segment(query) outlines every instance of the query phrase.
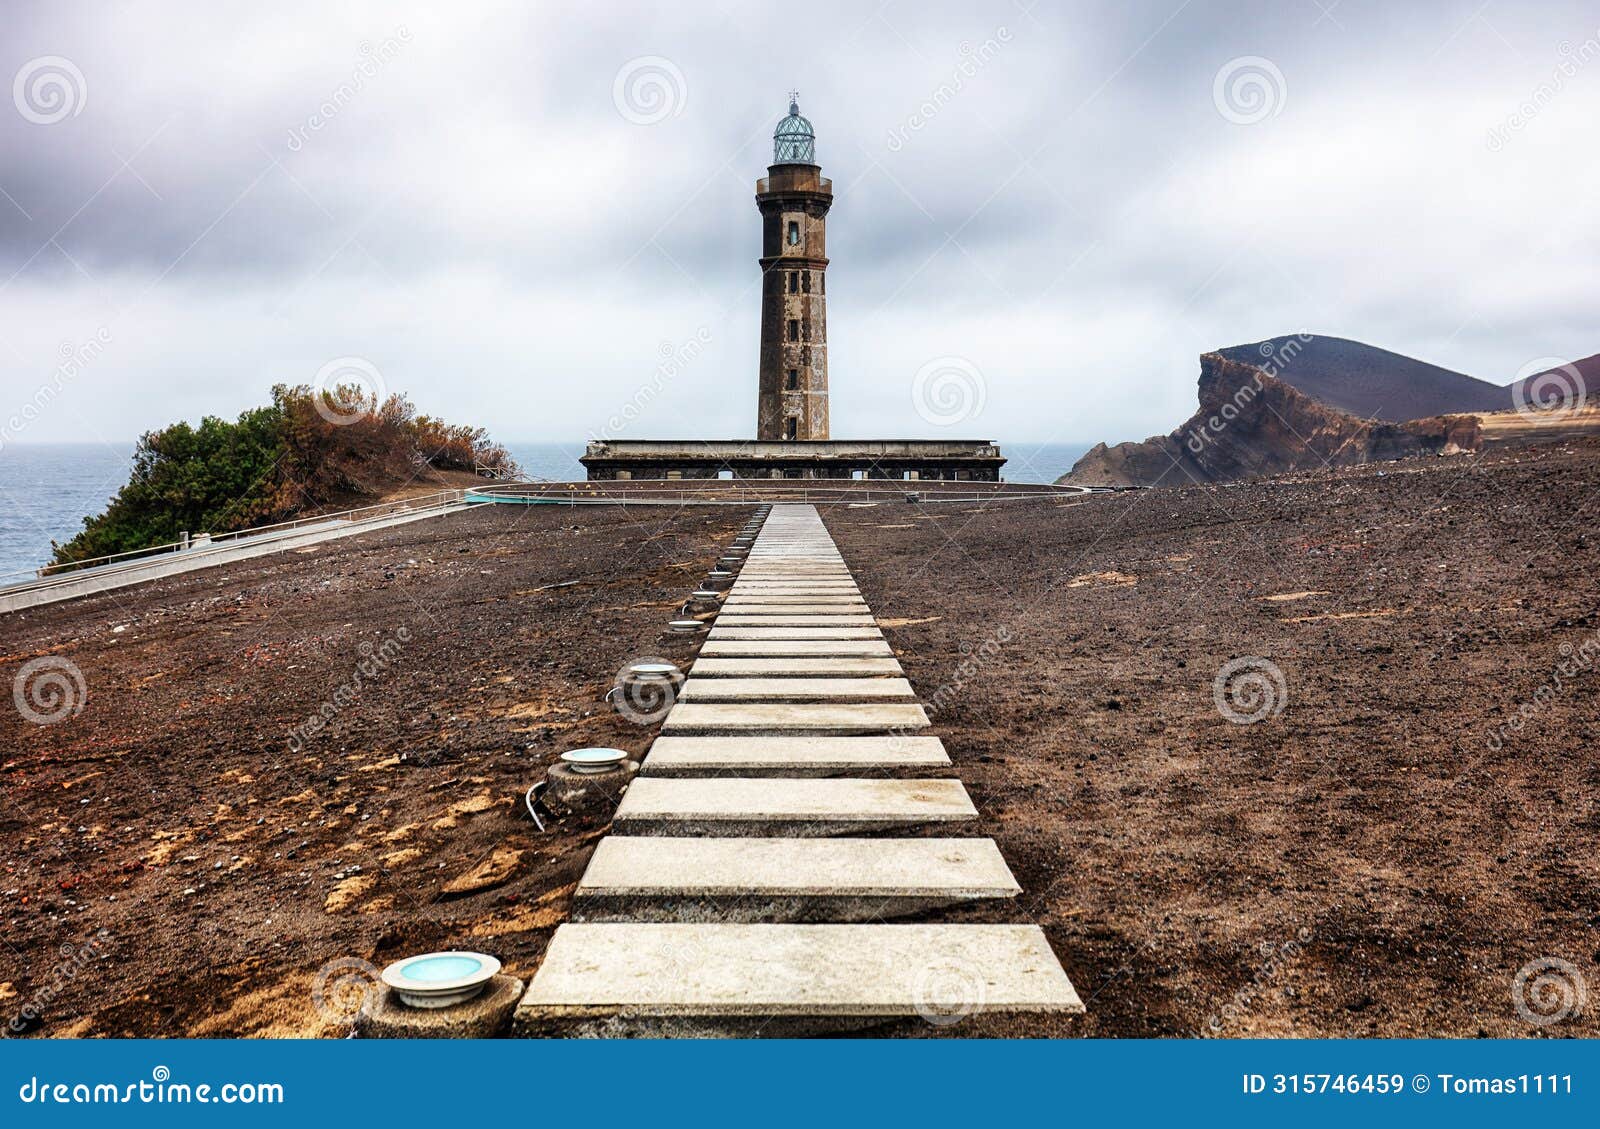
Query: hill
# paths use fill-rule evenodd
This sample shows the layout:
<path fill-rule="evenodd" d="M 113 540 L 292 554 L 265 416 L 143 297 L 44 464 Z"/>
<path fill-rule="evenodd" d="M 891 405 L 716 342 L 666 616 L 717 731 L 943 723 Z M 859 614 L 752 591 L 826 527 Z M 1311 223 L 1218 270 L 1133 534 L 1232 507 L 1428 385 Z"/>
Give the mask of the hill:
<path fill-rule="evenodd" d="M 1300 334 L 1219 349 L 1217 353 L 1226 359 L 1252 366 L 1272 362 L 1269 371 L 1281 382 L 1325 404 L 1360 418 L 1400 422 L 1447 414 L 1506 410 L 1513 407 L 1511 389 L 1367 344 L 1343 338 Z"/>
<path fill-rule="evenodd" d="M 1504 387 L 1350 339 L 1296 334 L 1220 349 L 1201 358 L 1198 411 L 1171 434 L 1091 449 L 1059 482 L 1083 485 L 1161 485 L 1219 481 L 1422 454 L 1473 449 L 1487 443 L 1546 441 L 1600 432 L 1600 354 L 1557 365 Z"/>
<path fill-rule="evenodd" d="M 1080 485 L 1183 485 L 1221 481 L 1424 454 L 1449 453 L 1477 446 L 1480 424 L 1475 415 L 1444 414 L 1400 423 L 1368 420 L 1330 406 L 1258 367 L 1212 352 L 1201 357 L 1198 412 L 1174 432 L 1135 443 L 1099 444 L 1078 461 L 1061 482 Z"/>

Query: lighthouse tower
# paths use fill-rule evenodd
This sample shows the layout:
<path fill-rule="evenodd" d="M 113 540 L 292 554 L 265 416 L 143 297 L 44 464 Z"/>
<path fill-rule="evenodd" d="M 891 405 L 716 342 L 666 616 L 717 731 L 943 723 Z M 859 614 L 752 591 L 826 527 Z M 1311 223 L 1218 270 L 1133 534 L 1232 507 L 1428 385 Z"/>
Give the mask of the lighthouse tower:
<path fill-rule="evenodd" d="M 756 201 L 763 223 L 763 249 L 760 265 L 763 276 L 757 438 L 768 441 L 829 439 L 825 271 L 827 267 L 825 225 L 832 198 L 831 181 L 823 177 L 815 160 L 815 137 L 811 122 L 799 113 L 798 92 L 791 92 L 788 115 L 781 120 L 774 133 L 774 158 L 766 177 L 757 182 Z"/>

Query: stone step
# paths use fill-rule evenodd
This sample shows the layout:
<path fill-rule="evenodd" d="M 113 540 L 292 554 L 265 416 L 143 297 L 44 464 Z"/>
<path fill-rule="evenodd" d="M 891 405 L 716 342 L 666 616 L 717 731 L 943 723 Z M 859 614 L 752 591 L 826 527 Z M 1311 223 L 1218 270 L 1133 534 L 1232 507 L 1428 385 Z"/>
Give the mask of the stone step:
<path fill-rule="evenodd" d="M 678 689 L 677 700 L 681 702 L 735 702 L 768 701 L 795 702 L 846 700 L 913 700 L 915 694 L 909 682 L 902 677 L 841 677 L 815 678 L 784 676 L 698 678 L 692 670 L 691 675 Z"/>
<path fill-rule="evenodd" d="M 670 777 L 639 775 L 630 783 L 614 816 L 613 833 L 682 836 L 707 835 L 781 835 L 815 837 L 932 823 L 962 822 L 976 819 L 976 812 L 961 782 L 955 779 Z"/>
<path fill-rule="evenodd" d="M 930 722 L 921 704 L 813 704 L 681 702 L 674 704 L 663 723 L 661 732 L 675 734 L 713 733 L 770 733 L 775 734 L 817 732 L 843 735 L 902 732 L 927 728 Z"/>
<path fill-rule="evenodd" d="M 724 626 L 718 622 L 708 634 L 708 640 L 750 641 L 769 640 L 806 641 L 857 641 L 882 640 L 882 633 L 875 627 L 845 627 L 837 628 Z"/>
<path fill-rule="evenodd" d="M 1081 1013 L 1084 1006 L 1038 926 L 970 924 L 743 924 L 567 923 L 558 928 L 514 1017 L 516 1034 L 618 1036 L 752 1035 L 795 1036 L 898 1020 L 946 1025 L 968 1014 Z"/>
<path fill-rule="evenodd" d="M 693 678 L 741 678 L 787 676 L 802 676 L 828 678 L 846 678 L 880 676 L 900 676 L 904 672 L 896 659 L 881 657 L 820 657 L 736 658 L 700 657 L 692 665 L 690 673 Z"/>
<path fill-rule="evenodd" d="M 854 579 L 851 573 L 843 567 L 800 567 L 794 566 L 772 567 L 751 562 L 741 569 L 739 575 L 744 580 L 763 580 L 771 582 L 822 581 L 848 582 Z"/>
<path fill-rule="evenodd" d="M 699 655 L 703 657 L 747 657 L 806 656 L 858 657 L 863 656 L 892 657 L 893 651 L 881 637 L 875 640 L 780 640 L 766 639 L 744 640 L 726 640 L 719 637 L 710 639 L 700 647 Z"/>
<path fill-rule="evenodd" d="M 765 593 L 745 591 L 741 592 L 732 592 L 724 602 L 724 607 L 746 606 L 755 609 L 774 609 L 784 611 L 799 608 L 818 608 L 830 611 L 858 611 L 868 607 L 859 594 L 803 593 Z"/>
<path fill-rule="evenodd" d="M 834 585 L 853 591 L 856 587 L 853 578 L 847 575 L 806 576 L 754 574 L 737 578 L 732 588 L 740 588 L 757 584 L 769 587 L 824 586 Z"/>
<path fill-rule="evenodd" d="M 1021 891 L 992 839 L 878 839 L 709 838 L 674 840 L 666 850 L 658 839 L 617 835 L 600 841 L 575 891 L 574 911 L 580 920 L 854 921 L 920 912 L 968 901 L 1011 898 Z"/>
<path fill-rule="evenodd" d="M 748 582 L 736 582 L 730 589 L 730 594 L 796 596 L 814 596 L 821 595 L 860 598 L 859 590 L 853 583 L 845 581 L 781 582 L 752 581 Z"/>
<path fill-rule="evenodd" d="M 827 588 L 832 587 L 855 588 L 854 578 L 850 576 L 803 577 L 796 579 L 773 578 L 752 574 L 751 576 L 736 579 L 735 586 L 766 588 L 773 588 L 794 586 Z"/>
<path fill-rule="evenodd" d="M 734 588 L 727 591 L 728 600 L 746 601 L 761 606 L 780 606 L 817 605 L 835 607 L 844 604 L 865 606 L 864 597 L 857 591 L 840 590 L 828 591 L 804 590 L 780 590 L 772 591 Z"/>
<path fill-rule="evenodd" d="M 853 585 L 856 580 L 849 572 L 796 572 L 787 570 L 780 572 L 769 572 L 757 571 L 739 574 L 738 584 L 848 584 Z"/>
<path fill-rule="evenodd" d="M 824 736 L 790 737 L 758 735 L 750 736 L 658 737 L 642 763 L 641 773 L 655 776 L 722 775 L 745 776 L 812 776 L 856 772 L 948 769 L 952 763 L 938 736 Z"/>
<path fill-rule="evenodd" d="M 787 614 L 759 614 L 722 612 L 718 617 L 719 625 L 730 627 L 873 627 L 877 621 L 869 614 L 829 613 Z"/>
<path fill-rule="evenodd" d="M 754 616 L 768 617 L 775 616 L 789 617 L 804 616 L 846 616 L 872 618 L 867 605 L 859 600 L 834 604 L 782 604 L 750 603 L 743 599 L 731 599 L 721 605 L 721 614 L 727 616 L 749 617 Z"/>
<path fill-rule="evenodd" d="M 853 582 L 854 577 L 848 570 L 841 567 L 819 567 L 803 568 L 791 566 L 779 567 L 769 567 L 754 563 L 750 563 L 740 570 L 739 576 L 746 581 L 762 580 L 768 582 Z"/>

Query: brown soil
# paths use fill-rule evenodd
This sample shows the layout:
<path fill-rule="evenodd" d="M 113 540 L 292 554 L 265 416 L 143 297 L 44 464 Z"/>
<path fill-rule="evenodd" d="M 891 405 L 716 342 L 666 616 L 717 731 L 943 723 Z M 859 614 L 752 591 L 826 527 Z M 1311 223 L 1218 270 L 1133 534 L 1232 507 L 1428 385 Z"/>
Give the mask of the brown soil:
<path fill-rule="evenodd" d="M 685 658 L 685 644 L 661 638 L 665 624 L 749 511 L 495 506 L 180 577 L 108 595 L 6 616 L 0 667 L 8 683 L 25 660 L 51 654 L 76 663 L 88 689 L 83 712 L 54 725 L 27 724 L 9 702 L 0 714 L 0 833 L 6 845 L 0 888 L 0 1031 L 30 1003 L 43 1013 L 44 1035 L 344 1035 L 347 1026 L 312 1003 L 318 971 L 346 957 L 381 965 L 405 953 L 455 946 L 489 950 L 524 977 L 534 968 L 600 828 L 565 822 L 537 835 L 520 798 L 560 750 L 597 743 L 642 752 L 652 732 L 628 723 L 599 700 L 624 662 L 649 654 Z M 326 728 L 295 743 L 290 736 L 377 658 L 384 668 L 352 693 Z M 323 988 L 333 994 L 343 969 L 335 965 Z"/>
<path fill-rule="evenodd" d="M 1089 1007 L 1086 1018 L 1035 1027 L 1035 1034 L 1282 1036 L 1600 1035 L 1593 995 L 1600 987 L 1600 597 L 1600 441 L 1559 447 L 1372 466 L 1257 483 L 982 506 L 920 506 L 913 529 L 882 530 L 882 510 L 834 508 L 824 516 L 877 616 L 902 624 L 886 630 L 992 833 L 1025 891 L 1014 905 L 945 917 L 1040 922 Z M 1519 1018 L 1511 996 L 1517 970 L 1541 956 L 1570 960 L 1589 983 L 1589 1014 L 1540 1028 Z M 1251 725 L 1226 721 L 1212 698 L 1222 664 L 1249 655 L 1272 661 L 1284 675 L 1283 711 Z M 1587 640 L 1595 658 L 1495 749 L 1490 740 Z"/>
<path fill-rule="evenodd" d="M 1014 903 L 938 917 L 1041 922 L 1090 1009 L 1085 1018 L 1028 1025 L 1026 1034 L 1185 1035 L 1216 1028 L 1221 1035 L 1597 1035 L 1594 1013 L 1540 1028 L 1519 1020 L 1510 995 L 1516 970 L 1540 956 L 1567 959 L 1600 988 L 1600 767 L 1600 663 L 1572 679 L 1496 750 L 1488 740 L 1600 626 L 1595 589 L 1600 443 L 1307 474 L 1271 482 L 1041 501 L 827 507 L 823 514 L 941 732 L 982 816 L 974 832 L 995 836 L 1025 890 Z M 498 506 L 5 617 L 0 674 L 44 654 L 71 659 L 89 687 L 81 714 L 42 727 L 0 710 L 0 832 L 6 843 L 0 902 L 0 1015 L 42 1003 L 41 1035 L 345 1034 L 313 1001 L 320 971 L 329 995 L 346 959 L 382 964 L 404 953 L 463 945 L 496 953 L 517 976 L 532 973 L 601 828 L 565 821 L 535 834 L 519 796 L 561 749 L 592 743 L 642 750 L 650 737 L 599 702 L 619 666 L 643 654 L 688 655 L 660 631 L 748 510 Z M 1282 712 L 1249 726 L 1225 721 L 1212 698 L 1221 664 L 1247 655 L 1276 663 L 1288 690 Z M 353 679 L 366 645 L 393 658 L 314 736 L 290 736 Z M 923 1034 L 981 1034 L 980 1018 Z"/>

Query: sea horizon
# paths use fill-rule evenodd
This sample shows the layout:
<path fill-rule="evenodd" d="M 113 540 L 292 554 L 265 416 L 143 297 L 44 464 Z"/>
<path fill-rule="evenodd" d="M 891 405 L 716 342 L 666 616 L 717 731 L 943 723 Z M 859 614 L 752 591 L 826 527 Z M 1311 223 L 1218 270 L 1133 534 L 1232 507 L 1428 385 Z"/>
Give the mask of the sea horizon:
<path fill-rule="evenodd" d="M 0 449 L 0 585 L 26 579 L 26 574 L 48 563 L 52 555 L 52 542 L 64 543 L 81 530 L 85 519 L 101 513 L 127 481 L 137 440 L 129 439 L 124 448 L 107 442 L 10 442 Z M 1006 481 L 1054 482 L 1093 445 L 1085 443 L 1001 441 L 999 447 L 1008 460 L 1001 474 Z M 579 461 L 588 440 L 572 442 L 512 441 L 504 444 L 527 476 L 552 480 L 582 479 L 585 473 Z"/>

